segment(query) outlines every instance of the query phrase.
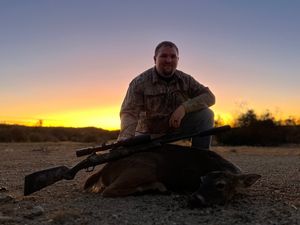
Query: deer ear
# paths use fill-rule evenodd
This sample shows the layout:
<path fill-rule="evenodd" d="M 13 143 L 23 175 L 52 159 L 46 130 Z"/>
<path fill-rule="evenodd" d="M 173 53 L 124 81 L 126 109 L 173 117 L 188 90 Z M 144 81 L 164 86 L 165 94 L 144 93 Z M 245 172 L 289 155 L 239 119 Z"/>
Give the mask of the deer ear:
<path fill-rule="evenodd" d="M 249 187 L 254 184 L 257 180 L 261 178 L 261 175 L 255 174 L 243 174 L 238 176 L 239 182 L 241 187 L 245 188 Z"/>

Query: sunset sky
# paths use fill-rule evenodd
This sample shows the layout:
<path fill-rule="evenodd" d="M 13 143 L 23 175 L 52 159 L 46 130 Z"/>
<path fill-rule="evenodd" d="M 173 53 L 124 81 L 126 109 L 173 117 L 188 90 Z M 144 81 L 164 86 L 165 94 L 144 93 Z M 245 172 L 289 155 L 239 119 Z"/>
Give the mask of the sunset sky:
<path fill-rule="evenodd" d="M 160 42 L 166 39 L 175 42 L 179 48 L 179 64 L 178 69 L 192 75 L 201 83 L 209 87 L 216 94 L 217 104 L 212 107 L 216 115 L 228 120 L 249 109 L 254 109 L 258 114 L 270 110 L 276 118 L 300 117 L 300 1 L 294 0 L 164 0 L 63 0 L 59 1 L 43 0 L 0 0 L 0 123 L 16 123 L 33 125 L 42 119 L 44 126 L 63 126 L 82 127 L 91 126 L 112 129 L 119 129 L 119 109 L 130 81 L 137 75 L 154 65 L 153 58 L 154 47 Z"/>

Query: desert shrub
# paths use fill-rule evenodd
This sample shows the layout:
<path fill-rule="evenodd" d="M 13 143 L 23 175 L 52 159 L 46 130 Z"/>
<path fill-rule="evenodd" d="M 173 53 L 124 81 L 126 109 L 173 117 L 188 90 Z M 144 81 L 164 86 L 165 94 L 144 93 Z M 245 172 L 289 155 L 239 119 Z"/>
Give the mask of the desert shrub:
<path fill-rule="evenodd" d="M 291 119 L 286 123 L 293 124 L 292 126 L 281 125 L 281 121 L 276 121 L 270 112 L 267 112 L 260 116 L 258 116 L 253 110 L 249 110 L 238 117 L 234 123 L 235 127 L 228 132 L 216 136 L 217 143 L 227 145 L 246 145 L 269 146 L 274 146 L 283 144 L 294 143 L 300 143 L 300 126 L 296 126 L 295 121 Z"/>
<path fill-rule="evenodd" d="M 28 133 L 26 133 L 24 129 L 21 127 L 15 126 L 10 130 L 13 143 L 14 142 L 27 142 L 28 140 Z"/>
<path fill-rule="evenodd" d="M 2 129 L 0 129 L 0 142 L 12 142 L 13 139 L 12 138 L 11 134 L 8 130 Z"/>
<path fill-rule="evenodd" d="M 275 127 L 271 129 L 272 128 L 262 127 L 244 127 L 240 128 L 234 128 L 229 131 L 222 134 L 216 136 L 217 142 L 226 145 L 246 145 L 267 146 L 274 146 L 287 143 L 284 129 L 281 129 L 284 127 Z"/>
<path fill-rule="evenodd" d="M 109 131 L 97 128 L 90 127 L 86 128 L 76 128 L 54 127 L 31 127 L 15 125 L 10 125 L 0 124 L 0 142 L 31 142 L 54 141 L 54 142 L 61 141 L 88 142 L 97 142 L 101 143 L 105 141 L 117 138 L 119 131 Z"/>
<path fill-rule="evenodd" d="M 43 135 L 39 133 L 30 133 L 28 139 L 30 142 L 41 142 L 45 140 Z"/>
<path fill-rule="evenodd" d="M 49 132 L 51 136 L 54 136 L 52 137 L 59 141 L 66 141 L 68 140 L 66 132 L 66 129 L 64 128 L 57 127 L 53 128 L 48 128 L 50 129 Z"/>

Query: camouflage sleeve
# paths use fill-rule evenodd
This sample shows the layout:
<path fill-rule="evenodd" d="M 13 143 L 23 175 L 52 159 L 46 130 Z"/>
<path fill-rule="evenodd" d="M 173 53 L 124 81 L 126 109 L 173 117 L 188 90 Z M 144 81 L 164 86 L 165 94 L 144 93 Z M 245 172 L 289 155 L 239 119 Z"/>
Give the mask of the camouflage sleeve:
<path fill-rule="evenodd" d="M 118 140 L 130 138 L 134 136 L 135 134 L 136 128 L 138 123 L 140 111 L 144 104 L 143 101 L 143 94 L 141 93 L 139 85 L 133 80 L 130 84 L 125 97 L 122 104 L 120 113 L 121 125 L 120 133 L 118 139 Z"/>
<path fill-rule="evenodd" d="M 189 92 L 190 97 L 187 101 L 182 104 L 186 111 L 186 113 L 202 110 L 201 109 L 207 108 L 215 104 L 215 97 L 213 93 L 211 92 L 209 88 L 204 86 L 195 80 L 194 78 L 190 77 L 189 88 Z"/>

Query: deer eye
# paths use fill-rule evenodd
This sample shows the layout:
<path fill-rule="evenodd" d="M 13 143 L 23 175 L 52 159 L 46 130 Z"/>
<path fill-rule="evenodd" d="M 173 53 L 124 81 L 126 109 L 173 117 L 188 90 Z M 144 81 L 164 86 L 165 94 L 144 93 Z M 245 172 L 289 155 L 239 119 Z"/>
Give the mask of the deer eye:
<path fill-rule="evenodd" d="M 219 183 L 216 183 L 216 188 L 219 190 L 223 190 L 225 187 L 225 183 L 221 182 L 217 182 Z"/>
<path fill-rule="evenodd" d="M 200 176 L 200 184 L 203 184 L 204 183 L 204 179 L 206 179 L 202 176 L 201 178 Z"/>

